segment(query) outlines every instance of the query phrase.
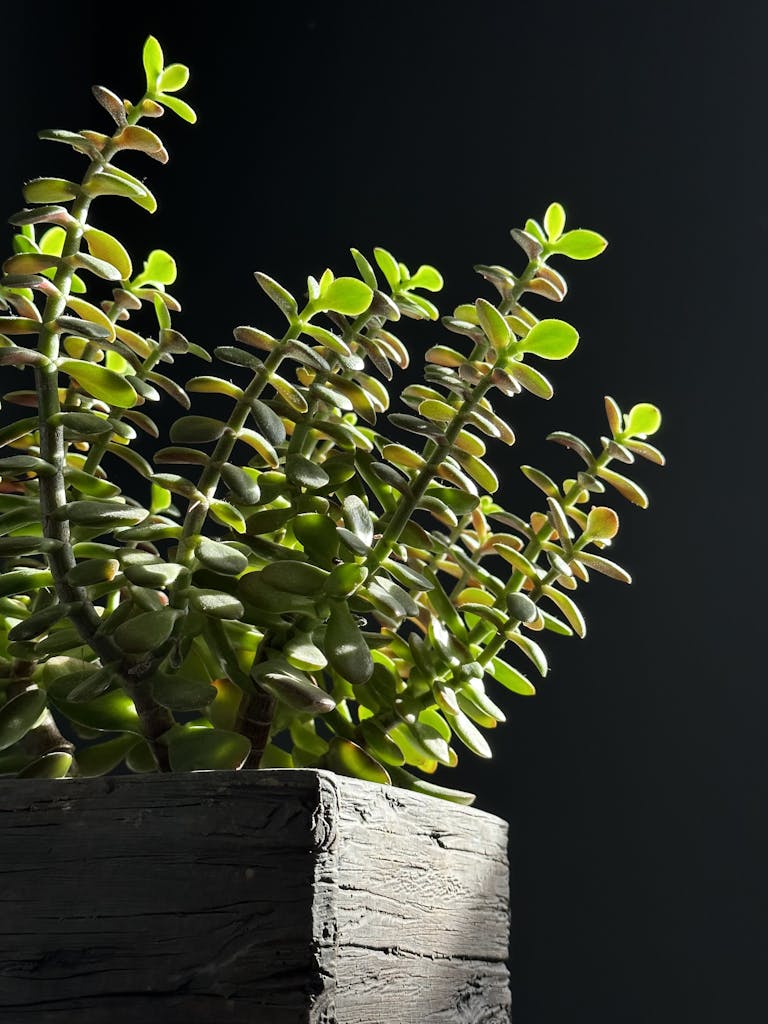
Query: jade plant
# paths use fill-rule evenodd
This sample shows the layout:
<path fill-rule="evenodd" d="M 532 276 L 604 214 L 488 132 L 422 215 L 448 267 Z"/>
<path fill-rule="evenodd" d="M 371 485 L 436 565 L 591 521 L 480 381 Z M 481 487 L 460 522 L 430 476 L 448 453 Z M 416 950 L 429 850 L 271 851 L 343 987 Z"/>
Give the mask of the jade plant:
<path fill-rule="evenodd" d="M 485 732 L 505 720 L 493 689 L 533 695 L 530 671 L 547 674 L 543 634 L 585 636 L 585 621 L 575 595 L 593 571 L 629 583 L 629 574 L 604 554 L 618 532 L 618 513 L 601 503 L 606 488 L 645 508 L 644 491 L 611 464 L 664 458 L 646 439 L 660 427 L 660 411 L 645 402 L 625 411 L 606 397 L 607 433 L 593 445 L 563 430 L 549 438 L 571 450 L 575 468 L 562 483 L 532 465 L 519 468 L 542 493 L 539 509 L 510 511 L 496 500 L 499 483 L 485 445 L 514 444 L 505 406 L 523 391 L 547 400 L 554 394 L 541 361 L 566 359 L 577 346 L 578 332 L 561 318 L 539 318 L 521 300 L 563 301 L 567 282 L 549 261 L 595 258 L 607 243 L 593 230 L 565 230 L 565 212 L 558 202 L 511 234 L 523 253 L 518 270 L 484 264 L 475 268 L 494 292 L 442 315 L 427 296 L 442 289 L 441 274 L 429 264 L 412 271 L 382 247 L 367 256 L 352 248 L 355 274 L 310 276 L 301 298 L 261 271 L 255 281 L 286 320 L 282 336 L 251 326 L 235 326 L 233 343 L 206 349 L 177 331 L 176 262 L 165 250 L 152 249 L 138 271 L 124 245 L 99 224 L 102 196 L 118 196 L 151 213 L 157 204 L 145 183 L 118 165 L 125 151 L 137 150 L 163 164 L 169 158 L 162 141 L 146 124 L 169 110 L 191 123 L 196 114 L 178 95 L 189 77 L 185 65 L 165 65 L 159 42 L 150 36 L 143 49 L 147 91 L 133 104 L 100 85 L 93 95 L 112 120 L 111 131 L 43 131 L 39 137 L 73 147 L 88 163 L 80 182 L 42 176 L 24 186 L 25 207 L 9 219 L 16 232 L 0 278 L 0 358 L 4 395 L 0 446 L 0 773 L 22 778 L 271 767 L 319 767 L 466 803 L 474 798 L 423 778 L 458 761 L 454 743 L 491 757 Z M 423 381 L 393 390 L 402 408 L 390 411 L 390 383 L 410 362 L 403 335 L 427 349 Z M 161 398 L 180 408 L 166 435 L 151 413 Z M 146 458 L 136 437 L 151 438 Z"/>

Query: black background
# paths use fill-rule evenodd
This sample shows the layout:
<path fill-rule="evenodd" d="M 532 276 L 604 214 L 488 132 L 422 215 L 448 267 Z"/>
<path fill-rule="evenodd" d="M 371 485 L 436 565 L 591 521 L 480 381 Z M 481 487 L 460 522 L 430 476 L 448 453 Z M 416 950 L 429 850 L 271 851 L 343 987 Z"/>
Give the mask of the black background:
<path fill-rule="evenodd" d="M 665 470 L 645 464 L 636 474 L 652 496 L 647 513 L 616 500 L 623 527 L 614 554 L 635 576 L 631 589 L 598 577 L 585 592 L 589 637 L 549 642 L 552 671 L 533 700 L 497 695 L 510 719 L 492 735 L 493 761 L 464 752 L 459 768 L 437 780 L 478 792 L 477 806 L 510 820 L 513 876 L 513 996 L 517 1024 L 763 1022 L 768 1012 L 762 984 L 768 961 L 765 882 L 766 694 L 763 665 L 765 532 L 763 439 L 766 336 L 762 313 L 766 208 L 764 9 L 755 3 L 705 9 L 699 4 L 510 4 L 291 3 L 160 5 L 156 13 L 73 3 L 4 12 L 2 204 L 9 213 L 21 205 L 21 181 L 40 174 L 75 174 L 76 157 L 34 139 L 38 127 L 109 128 L 87 90 L 96 81 L 134 98 L 141 94 L 140 46 L 150 30 L 160 38 L 168 59 L 190 63 L 194 77 L 185 95 L 200 113 L 195 128 L 168 116 L 156 124 L 172 154 L 167 168 L 142 159 L 125 164 L 145 175 L 161 201 L 154 219 L 120 200 L 103 202 L 100 225 L 118 231 L 137 253 L 163 245 L 180 261 L 178 328 L 205 346 L 225 344 L 235 323 L 271 324 L 273 314 L 250 274 L 263 269 L 300 293 L 307 273 L 354 273 L 347 247 L 386 246 L 408 264 L 435 263 L 447 279 L 440 309 L 492 293 L 471 270 L 477 261 L 522 266 L 507 232 L 557 199 L 567 207 L 570 225 L 595 228 L 611 240 L 607 252 L 592 263 L 559 262 L 573 290 L 562 308 L 533 299 L 538 316 L 561 315 L 577 326 L 583 340 L 569 363 L 553 365 L 553 402 L 521 397 L 505 409 L 521 440 L 514 449 L 493 449 L 505 504 L 527 514 L 538 496 L 515 467 L 530 461 L 561 477 L 574 466 L 567 454 L 542 440 L 550 429 L 568 429 L 594 439 L 603 432 L 602 395 L 613 394 L 624 408 L 649 399 L 664 408 Z M 417 371 L 424 350 L 444 335 L 435 324 L 404 328 Z"/>

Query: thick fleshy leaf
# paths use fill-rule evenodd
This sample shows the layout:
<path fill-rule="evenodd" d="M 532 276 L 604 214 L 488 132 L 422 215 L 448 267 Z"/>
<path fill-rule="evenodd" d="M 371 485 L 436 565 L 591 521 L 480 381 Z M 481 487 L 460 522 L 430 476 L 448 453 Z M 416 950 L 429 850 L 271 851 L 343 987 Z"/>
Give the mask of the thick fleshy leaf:
<path fill-rule="evenodd" d="M 132 264 L 129 254 L 121 242 L 110 234 L 92 227 L 87 227 L 84 233 L 89 252 L 93 257 L 105 261 L 115 267 L 120 273 L 122 280 L 128 281 L 132 274 Z"/>
<path fill-rule="evenodd" d="M 226 427 L 225 423 L 212 417 L 193 415 L 180 417 L 171 424 L 169 435 L 171 441 L 175 443 L 204 443 L 216 440 L 222 436 Z"/>
<path fill-rule="evenodd" d="M 378 265 L 382 271 L 391 289 L 395 291 L 400 283 L 401 277 L 400 267 L 396 259 L 386 250 L 377 246 L 374 250 L 374 257 Z"/>
<path fill-rule="evenodd" d="M 239 770 L 246 761 L 251 749 L 250 740 L 240 734 L 226 730 L 211 728 L 198 728 L 187 726 L 181 729 L 170 741 L 168 745 L 170 762 L 172 771 L 184 772 L 214 770 L 225 771 Z"/>
<path fill-rule="evenodd" d="M 619 528 L 619 520 L 615 511 L 608 507 L 596 506 L 590 510 L 584 535 L 590 539 L 599 540 L 609 540 L 616 536 Z"/>
<path fill-rule="evenodd" d="M 318 309 L 329 309 L 347 316 L 355 316 L 369 308 L 374 293 L 365 282 L 359 281 L 355 278 L 337 278 L 324 288 L 312 304 Z"/>
<path fill-rule="evenodd" d="M 625 429 L 630 435 L 644 437 L 656 433 L 661 425 L 661 412 L 656 406 L 648 403 L 641 403 L 632 407 L 625 418 Z"/>
<path fill-rule="evenodd" d="M 577 260 L 585 260 L 593 258 L 600 254 L 606 247 L 608 243 L 604 237 L 593 231 L 584 229 L 577 229 L 566 232 L 555 242 L 548 247 L 550 252 L 561 254 Z"/>
<path fill-rule="evenodd" d="M 291 320 L 298 314 L 298 307 L 295 299 L 291 293 L 276 281 L 267 275 L 261 272 L 255 272 L 256 281 L 273 302 L 281 309 L 287 319 Z"/>
<path fill-rule="evenodd" d="M 579 337 L 578 333 L 570 324 L 558 319 L 545 319 L 536 324 L 517 345 L 516 351 L 525 351 L 546 359 L 557 360 L 566 358 L 574 351 L 578 343 Z"/>
<path fill-rule="evenodd" d="M 475 304 L 478 322 L 489 341 L 496 350 L 501 351 L 506 348 L 512 338 L 508 323 L 498 309 L 485 299 L 479 298 Z"/>
<path fill-rule="evenodd" d="M 329 483 L 330 479 L 326 471 L 318 463 L 298 454 L 291 454 L 286 457 L 285 464 L 285 471 L 288 481 L 296 487 L 304 487 L 311 490 L 321 489 Z"/>
<path fill-rule="evenodd" d="M 293 518 L 292 527 L 295 537 L 302 545 L 306 553 L 315 561 L 319 560 L 329 564 L 336 555 L 338 550 L 339 540 L 334 523 L 329 517 L 318 513 L 303 513 Z"/>
<path fill-rule="evenodd" d="M 327 665 L 327 659 L 322 651 L 315 645 L 307 634 L 296 633 L 284 646 L 283 653 L 290 664 L 294 667 L 309 672 L 318 671 Z"/>
<path fill-rule="evenodd" d="M 129 750 L 137 743 L 136 737 L 131 734 L 126 734 L 88 747 L 78 751 L 76 755 L 77 775 L 84 778 L 96 777 L 104 775 L 115 769 L 124 759 Z"/>
<path fill-rule="evenodd" d="M 101 731 L 129 732 L 143 737 L 141 722 L 132 701 L 124 691 L 117 689 L 103 694 L 95 699 L 82 703 L 55 696 L 50 697 L 52 704 L 69 719 L 76 724 Z"/>
<path fill-rule="evenodd" d="M 325 653 L 334 669 L 345 679 L 354 685 L 367 682 L 373 672 L 373 662 L 370 650 L 354 618 L 345 603 L 334 601 L 331 606 L 331 612 L 325 634 Z"/>
<path fill-rule="evenodd" d="M 587 567 L 610 577 L 618 581 L 626 583 L 631 583 L 631 576 L 625 569 L 616 563 L 602 556 L 589 552 L 579 551 L 576 557 L 577 561 Z"/>
<path fill-rule="evenodd" d="M 357 495 L 350 495 L 343 500 L 342 513 L 347 529 L 353 533 L 367 548 L 373 543 L 373 521 L 366 505 Z"/>
<path fill-rule="evenodd" d="M 554 392 L 551 384 L 547 378 L 532 367 L 522 362 L 512 361 L 506 367 L 506 372 L 524 388 L 536 396 L 548 400 L 553 396 Z"/>
<path fill-rule="evenodd" d="M 216 572 L 226 575 L 240 575 L 248 566 L 248 558 L 238 549 L 228 544 L 212 540 L 208 538 L 203 538 L 198 545 L 195 552 L 197 558 L 202 564 Z"/>
<path fill-rule="evenodd" d="M 307 562 L 290 559 L 281 559 L 265 566 L 261 572 L 262 580 L 271 586 L 289 593 L 307 596 L 317 593 L 323 586 L 329 575 L 327 571 Z"/>
<path fill-rule="evenodd" d="M 404 789 L 467 806 L 472 804 L 476 800 L 476 795 L 465 791 L 455 790 L 435 784 L 414 776 L 402 768 L 393 765 L 389 769 L 393 784 Z"/>
<path fill-rule="evenodd" d="M 92 396 L 118 408 L 130 408 L 138 402 L 138 396 L 128 379 L 99 364 L 73 359 L 62 359 L 59 364 L 59 369 L 78 381 L 80 386 Z"/>
<path fill-rule="evenodd" d="M 191 589 L 189 598 L 191 607 L 213 618 L 229 620 L 241 619 L 244 613 L 244 608 L 241 602 L 231 594 L 219 591 L 203 589 L 196 587 Z"/>
<path fill-rule="evenodd" d="M 124 653 L 143 653 L 156 650 L 169 638 L 180 613 L 176 609 L 165 608 L 157 612 L 145 612 L 134 616 L 119 625 L 113 633 L 113 641 Z"/>
<path fill-rule="evenodd" d="M 260 498 L 260 489 L 257 474 L 254 470 L 225 463 L 221 470 L 222 479 L 231 492 L 234 498 L 245 505 L 256 505 Z"/>
<path fill-rule="evenodd" d="M 0 750 L 6 749 L 22 739 L 35 725 L 45 710 L 46 704 L 46 692 L 37 688 L 33 688 L 24 691 L 7 701 L 0 709 Z"/>
<path fill-rule="evenodd" d="M 408 281 L 408 289 L 419 288 L 434 292 L 441 290 L 444 282 L 441 274 L 436 268 L 430 265 L 421 265 Z"/>
<path fill-rule="evenodd" d="M 599 477 L 604 480 L 616 489 L 626 499 L 642 508 L 647 508 L 649 504 L 648 498 L 644 490 L 632 480 L 614 471 L 602 466 L 597 472 Z"/>
<path fill-rule="evenodd" d="M 546 657 L 541 647 L 529 637 L 522 634 L 517 629 L 507 631 L 504 635 L 511 641 L 529 658 L 542 676 L 546 676 L 548 669 L 548 665 Z"/>
<path fill-rule="evenodd" d="M 332 696 L 310 681 L 299 668 L 293 666 L 283 659 L 277 659 L 258 666 L 258 672 L 253 673 L 258 683 L 278 700 L 297 711 L 314 714 L 325 714 L 336 708 L 336 703 Z"/>
<path fill-rule="evenodd" d="M 216 699 L 217 691 L 215 687 L 201 679 L 190 679 L 175 675 L 158 674 L 152 678 L 151 687 L 153 697 L 158 703 L 167 708 L 180 711 L 190 711 L 205 708 Z"/>
<path fill-rule="evenodd" d="M 548 242 L 554 242 L 559 239 L 564 229 L 566 217 L 564 208 L 561 204 L 556 202 L 549 205 L 544 216 L 543 225 L 548 237 Z"/>
<path fill-rule="evenodd" d="M 190 105 L 176 96 L 170 96 L 164 93 L 159 99 L 160 103 L 174 112 L 183 120 L 191 124 L 197 123 L 197 115 Z"/>
<path fill-rule="evenodd" d="M 450 720 L 454 732 L 466 747 L 478 756 L 485 758 L 492 758 L 492 751 L 487 741 L 477 727 L 465 713 L 461 711 Z"/>
<path fill-rule="evenodd" d="M 142 53 L 143 64 L 146 77 L 147 92 L 151 95 L 155 92 L 159 78 L 163 70 L 163 65 L 164 61 L 163 52 L 159 42 L 154 36 L 150 35 L 145 41 Z"/>
<path fill-rule="evenodd" d="M 16 777 L 20 779 L 24 778 L 45 779 L 57 779 L 64 778 L 72 765 L 73 761 L 72 755 L 63 751 L 53 751 L 45 754 L 33 761 L 18 772 Z"/>
<path fill-rule="evenodd" d="M 379 761 L 357 744 L 349 740 L 337 736 L 332 739 L 327 757 L 328 766 L 337 773 L 375 783 L 390 785 L 392 781 L 389 773 Z"/>
<path fill-rule="evenodd" d="M 142 272 L 133 280 L 133 287 L 140 287 L 149 284 L 160 286 L 168 286 L 175 282 L 177 275 L 176 263 L 172 256 L 164 250 L 158 249 L 150 252 L 144 263 Z"/>

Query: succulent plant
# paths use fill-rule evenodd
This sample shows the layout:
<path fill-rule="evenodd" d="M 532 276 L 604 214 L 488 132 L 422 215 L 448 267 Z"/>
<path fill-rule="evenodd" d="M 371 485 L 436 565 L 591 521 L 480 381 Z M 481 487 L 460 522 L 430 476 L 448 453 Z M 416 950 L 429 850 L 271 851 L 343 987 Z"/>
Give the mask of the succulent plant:
<path fill-rule="evenodd" d="M 435 785 L 422 776 L 457 763 L 455 740 L 483 758 L 492 754 L 484 732 L 505 719 L 492 694 L 496 685 L 526 696 L 535 689 L 518 662 L 546 675 L 542 633 L 584 636 L 585 621 L 574 594 L 593 571 L 629 583 L 628 573 L 604 554 L 619 529 L 616 511 L 598 503 L 607 488 L 645 508 L 644 490 L 610 464 L 664 458 L 647 440 L 661 425 L 657 407 L 640 403 L 625 413 L 607 397 L 607 434 L 594 446 L 563 430 L 549 436 L 576 456 L 572 476 L 560 483 L 532 465 L 520 469 L 542 492 L 541 510 L 516 515 L 497 502 L 498 476 L 485 457 L 489 443 L 514 444 L 514 433 L 491 399 L 506 401 L 523 391 L 547 400 L 554 392 L 540 361 L 566 359 L 577 346 L 578 332 L 562 319 L 538 317 L 521 303 L 524 296 L 561 302 L 567 283 L 549 260 L 593 258 L 607 243 L 595 231 L 565 229 L 565 212 L 558 203 L 511 235 L 525 253 L 522 270 L 483 265 L 475 268 L 496 294 L 461 305 L 443 318 L 426 294 L 441 290 L 441 274 L 428 264 L 412 272 L 384 248 L 367 257 L 353 248 L 354 275 L 309 277 L 301 299 L 261 271 L 255 281 L 286 318 L 282 336 L 238 325 L 232 344 L 206 350 L 176 330 L 175 261 L 165 250 L 151 250 L 138 273 L 123 243 L 90 220 L 103 195 L 123 197 L 151 214 L 157 203 L 144 182 L 115 164 L 125 151 L 137 150 L 162 163 L 169 159 L 163 142 L 145 123 L 169 110 L 192 123 L 195 113 L 179 96 L 189 69 L 164 62 L 159 42 L 150 36 L 143 51 L 147 91 L 133 104 L 98 86 L 93 95 L 114 122 L 111 132 L 46 130 L 39 136 L 71 147 L 88 160 L 81 182 L 43 176 L 25 185 L 25 208 L 9 220 L 17 230 L 0 278 L 0 363 L 4 388 L 0 473 L 0 772 L 23 778 L 132 772 L 314 766 L 470 803 L 473 795 Z M 399 395 L 403 410 L 390 412 L 389 382 L 410 363 L 401 325 L 440 320 L 447 339 L 427 349 L 423 383 L 408 384 Z M 182 407 L 165 438 L 150 412 L 161 397 Z M 150 463 L 132 443 L 138 434 L 158 441 Z M 213 364 L 211 373 L 185 369 L 192 360 Z M 129 472 L 130 492 L 114 481 Z"/>

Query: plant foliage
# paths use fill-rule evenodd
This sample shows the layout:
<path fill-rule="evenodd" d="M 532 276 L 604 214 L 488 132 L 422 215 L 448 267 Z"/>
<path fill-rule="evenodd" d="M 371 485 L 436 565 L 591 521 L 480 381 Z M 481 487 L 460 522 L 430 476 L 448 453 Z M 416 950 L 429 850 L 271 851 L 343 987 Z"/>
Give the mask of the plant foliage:
<path fill-rule="evenodd" d="M 427 351 L 423 382 L 404 387 L 401 411 L 390 411 L 389 383 L 410 361 L 399 327 L 406 320 L 438 321 L 439 271 L 425 264 L 413 272 L 384 248 L 367 257 L 353 248 L 355 275 L 309 277 L 303 298 L 260 271 L 255 281 L 286 320 L 282 335 L 238 325 L 232 343 L 207 351 L 176 330 L 175 260 L 161 249 L 148 252 L 138 269 L 121 241 L 90 221 L 104 196 L 116 196 L 151 213 L 157 205 L 146 184 L 117 165 L 123 151 L 137 150 L 162 163 L 169 159 L 162 141 L 146 124 L 168 109 L 191 123 L 195 112 L 177 95 L 189 77 L 184 65 L 166 65 L 158 42 L 151 37 L 143 48 L 147 90 L 135 105 L 98 86 L 93 94 L 114 122 L 111 133 L 46 131 L 40 137 L 71 146 L 88 160 L 81 181 L 39 177 L 24 188 L 26 207 L 10 219 L 17 231 L 0 280 L 0 351 L 6 412 L 18 412 L 0 431 L 0 675 L 0 771 L 24 777 L 94 776 L 126 766 L 134 772 L 312 765 L 469 803 L 473 796 L 434 785 L 422 777 L 458 761 L 457 744 L 489 758 L 487 732 L 504 719 L 493 688 L 533 694 L 529 673 L 547 674 L 543 633 L 584 636 L 585 624 L 576 594 L 593 572 L 628 582 L 627 572 L 604 554 L 619 529 L 617 513 L 595 502 L 608 489 L 645 508 L 645 492 L 612 464 L 664 458 L 647 440 L 661 425 L 656 407 L 640 404 L 625 412 L 606 398 L 608 430 L 597 447 L 561 430 L 550 439 L 572 450 L 578 463 L 571 477 L 559 483 L 532 465 L 521 470 L 542 492 L 541 507 L 526 516 L 511 513 L 494 499 L 499 480 L 485 454 L 488 443 L 514 444 L 514 433 L 494 404 L 526 391 L 546 400 L 554 391 L 541 365 L 570 356 L 579 340 L 575 329 L 560 318 L 539 318 L 521 302 L 528 295 L 560 303 L 567 287 L 551 258 L 591 259 L 607 244 L 595 231 L 567 230 L 559 203 L 512 234 L 528 260 L 520 271 L 485 265 L 475 268 L 496 291 L 441 317 L 447 339 Z M 169 397 L 181 411 L 149 463 L 131 446 L 138 433 L 160 438 L 151 407 Z M 113 482 L 112 468 L 122 461 L 137 478 L 132 494 Z M 216 416 L 192 407 L 198 395 L 215 397 Z"/>

